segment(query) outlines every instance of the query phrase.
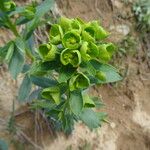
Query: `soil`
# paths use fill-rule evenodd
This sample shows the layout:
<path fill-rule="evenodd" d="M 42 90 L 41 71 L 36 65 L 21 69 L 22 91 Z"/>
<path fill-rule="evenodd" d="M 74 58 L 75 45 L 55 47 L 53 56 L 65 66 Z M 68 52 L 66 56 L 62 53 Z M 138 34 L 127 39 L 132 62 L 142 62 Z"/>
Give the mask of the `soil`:
<path fill-rule="evenodd" d="M 17 110 L 16 114 L 17 114 L 16 120 L 23 133 L 18 131 L 18 137 L 13 137 L 17 142 L 21 136 L 25 149 L 26 150 L 42 149 L 43 150 L 80 150 L 150 150 L 150 69 L 148 65 L 148 59 L 145 58 L 148 50 L 144 47 L 142 42 L 140 41 L 136 51 L 136 55 L 119 58 L 123 60 L 119 67 L 124 70 L 127 68 L 127 76 L 125 76 L 124 80 L 118 83 L 104 86 L 95 86 L 90 90 L 90 94 L 102 97 L 105 106 L 102 111 L 107 112 L 109 117 L 108 119 L 109 123 L 103 124 L 101 128 L 91 131 L 80 122 L 76 125 L 72 134 L 68 137 L 64 136 L 63 133 L 58 133 L 56 138 L 54 137 L 53 133 L 44 122 L 40 122 L 41 116 L 29 112 L 26 105 L 22 106 L 15 101 L 15 106 Z M 69 17 L 80 17 L 88 21 L 95 19 L 101 20 L 103 26 L 112 33 L 109 40 L 115 42 L 121 41 L 129 32 L 136 37 L 138 34 L 134 29 L 134 18 L 129 19 L 132 15 L 130 7 L 130 0 L 128 5 L 123 3 L 123 1 L 115 0 L 57 0 L 57 13 Z M 12 112 L 12 104 L 15 99 L 20 81 L 13 81 L 7 71 L 7 67 L 1 67 L 0 72 L 0 138 L 4 139 L 10 143 L 10 150 L 21 150 L 20 144 L 14 144 L 14 139 L 12 143 L 12 137 L 6 129 L 6 124 Z M 0 45 L 8 40 L 1 40 L 8 37 L 8 32 L 0 31 L 3 38 L 0 37 Z M 117 30 L 117 26 L 126 26 L 129 27 L 122 30 Z M 41 148 L 37 146 L 41 144 Z M 38 117 L 37 121 L 34 120 Z M 37 131 L 41 131 L 38 134 Z"/>

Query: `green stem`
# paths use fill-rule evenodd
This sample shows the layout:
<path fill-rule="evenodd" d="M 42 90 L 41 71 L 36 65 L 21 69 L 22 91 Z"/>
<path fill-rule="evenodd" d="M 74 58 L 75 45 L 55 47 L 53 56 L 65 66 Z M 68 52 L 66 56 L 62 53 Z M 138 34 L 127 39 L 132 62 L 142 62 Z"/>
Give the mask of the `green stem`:
<path fill-rule="evenodd" d="M 15 25 L 15 23 L 14 25 L 8 16 L 7 17 L 7 21 L 10 29 L 16 37 L 20 36 Z"/>
<path fill-rule="evenodd" d="M 35 59 L 32 53 L 27 49 L 25 49 L 27 57 L 31 59 L 31 60 L 33 63 Z"/>

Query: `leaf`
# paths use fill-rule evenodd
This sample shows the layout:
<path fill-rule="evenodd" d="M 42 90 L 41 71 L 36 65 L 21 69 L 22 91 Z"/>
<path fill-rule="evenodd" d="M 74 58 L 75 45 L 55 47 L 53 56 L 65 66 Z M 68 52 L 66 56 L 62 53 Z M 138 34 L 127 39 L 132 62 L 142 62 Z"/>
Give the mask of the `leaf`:
<path fill-rule="evenodd" d="M 8 150 L 8 145 L 5 141 L 0 139 L 0 150 Z"/>
<path fill-rule="evenodd" d="M 88 77 L 82 73 L 77 73 L 76 75 L 72 76 L 70 80 L 69 81 L 69 85 L 70 91 L 73 91 L 77 89 L 82 89 L 86 88 L 90 85 L 90 81 Z"/>
<path fill-rule="evenodd" d="M 46 109 L 50 110 L 54 108 L 55 104 L 45 100 L 35 100 L 33 104 L 31 104 L 31 108 L 34 109 Z"/>
<path fill-rule="evenodd" d="M 82 92 L 76 91 L 72 92 L 70 92 L 70 97 L 69 101 L 70 105 L 70 108 L 75 115 L 79 115 L 79 113 L 81 113 L 83 106 L 83 101 L 81 93 Z"/>
<path fill-rule="evenodd" d="M 95 107 L 95 103 L 93 102 L 92 98 L 89 97 L 91 96 L 87 95 L 89 94 L 83 93 L 82 92 L 83 102 L 84 107 Z"/>
<path fill-rule="evenodd" d="M 32 84 L 31 80 L 28 74 L 26 74 L 23 80 L 19 90 L 18 99 L 20 102 L 26 102 L 31 90 Z"/>
<path fill-rule="evenodd" d="M 52 100 L 58 105 L 60 102 L 60 90 L 58 86 L 54 86 L 56 87 L 51 87 L 43 89 L 42 94 L 41 94 L 43 98 L 47 99 L 48 100 Z"/>
<path fill-rule="evenodd" d="M 60 72 L 59 70 L 59 75 L 58 82 L 61 82 L 59 83 L 63 82 L 67 82 L 68 79 L 71 78 L 71 77 L 75 71 L 75 68 L 68 66 L 64 66 L 66 67 L 61 67 Z"/>
<path fill-rule="evenodd" d="M 95 76 L 96 74 L 96 70 L 92 65 L 90 62 L 82 62 L 80 66 L 82 68 L 79 68 L 83 71 L 81 72 L 86 72 L 90 75 Z"/>
<path fill-rule="evenodd" d="M 73 31 L 69 31 L 65 34 L 64 35 L 62 41 L 64 47 L 67 48 L 71 49 L 75 49 L 75 50 L 79 48 L 81 42 L 81 38 L 77 31 L 71 30 Z"/>
<path fill-rule="evenodd" d="M 91 63 L 97 71 L 102 71 L 105 75 L 106 78 L 105 81 L 99 80 L 97 80 L 97 83 L 109 83 L 118 81 L 122 80 L 122 78 L 119 74 L 117 69 L 112 66 L 108 64 L 104 64 L 99 62 L 95 60 L 92 60 Z"/>
<path fill-rule="evenodd" d="M 44 88 L 53 86 L 57 84 L 57 81 L 54 80 L 50 78 L 42 77 L 31 76 L 31 80 L 33 84 L 38 85 L 36 86 L 44 87 Z"/>
<path fill-rule="evenodd" d="M 82 121 L 91 129 L 96 128 L 100 126 L 100 121 L 99 117 L 96 112 L 95 113 L 92 109 L 86 108 L 80 113 L 80 116 L 79 116 Z"/>
<path fill-rule="evenodd" d="M 12 41 L 11 41 L 6 44 L 4 45 L 6 46 L 0 47 L 0 59 L 3 60 L 4 60 L 5 56 L 6 58 L 7 52 L 9 48 L 12 43 Z"/>
<path fill-rule="evenodd" d="M 20 52 L 25 53 L 25 43 L 23 39 L 19 37 L 17 39 L 16 37 L 15 44 L 16 46 Z"/>
<path fill-rule="evenodd" d="M 50 39 L 51 43 L 56 45 L 61 43 L 62 38 L 63 34 L 62 27 L 61 29 L 60 25 L 56 24 L 54 24 L 51 26 L 50 35 Z"/>
<path fill-rule="evenodd" d="M 71 64 L 73 67 L 78 67 L 81 62 L 81 55 L 79 51 L 77 50 L 64 49 L 61 53 L 60 58 L 62 64 L 65 65 Z"/>
<path fill-rule="evenodd" d="M 14 50 L 14 43 L 12 42 L 9 47 L 6 55 L 5 60 L 8 64 L 9 63 L 12 57 Z"/>
<path fill-rule="evenodd" d="M 41 57 L 44 61 L 50 61 L 54 60 L 56 55 L 57 49 L 58 48 L 54 45 L 50 44 L 42 44 L 40 45 L 38 50 Z"/>
<path fill-rule="evenodd" d="M 101 99 L 98 97 L 92 97 L 92 99 L 94 102 L 96 108 L 99 109 L 103 107 L 104 106 L 105 106 Z"/>
<path fill-rule="evenodd" d="M 106 114 L 108 113 L 102 112 L 96 112 L 97 115 L 100 121 L 100 123 L 104 122 L 108 115 Z"/>
<path fill-rule="evenodd" d="M 36 11 L 35 16 L 33 20 L 27 24 L 27 30 L 26 28 L 27 31 L 26 32 L 25 39 L 28 39 L 31 35 L 35 29 L 39 24 L 40 20 L 45 14 L 46 13 L 50 10 L 52 9 L 54 2 L 54 0 L 46 0 L 40 4 L 36 9 Z"/>
<path fill-rule="evenodd" d="M 32 91 L 28 98 L 28 102 L 32 102 L 34 100 L 39 98 L 40 97 L 41 89 L 37 89 L 37 90 Z"/>
<path fill-rule="evenodd" d="M 59 68 L 58 64 L 59 63 L 55 61 L 52 61 L 48 62 L 34 62 L 32 65 L 30 72 L 32 75 L 41 76 L 42 76 L 48 73 L 48 72 L 57 68 Z"/>
<path fill-rule="evenodd" d="M 25 59 L 24 61 L 24 56 L 19 50 L 19 48 L 18 50 L 16 46 L 15 45 L 15 49 L 11 59 L 9 63 L 9 70 L 13 78 L 16 79 L 19 73 L 22 71 L 24 63 Z"/>

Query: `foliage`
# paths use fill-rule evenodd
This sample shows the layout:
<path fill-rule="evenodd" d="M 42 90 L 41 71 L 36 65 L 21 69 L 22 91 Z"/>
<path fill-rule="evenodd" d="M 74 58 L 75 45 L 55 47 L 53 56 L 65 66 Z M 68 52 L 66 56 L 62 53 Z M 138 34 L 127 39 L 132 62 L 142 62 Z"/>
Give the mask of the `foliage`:
<path fill-rule="evenodd" d="M 1 18 L 2 26 L 11 30 L 16 36 L 15 40 L 8 42 L 5 46 L 0 49 L 0 55 L 8 65 L 13 78 L 16 79 L 20 72 L 25 76 L 19 90 L 18 100 L 21 102 L 31 102 L 31 109 L 39 109 L 43 111 L 51 123 L 53 123 L 55 128 L 62 130 L 67 133 L 71 132 L 74 126 L 75 121 L 81 120 L 83 122 L 91 129 L 99 127 L 103 121 L 105 121 L 106 113 L 94 111 L 94 108 L 101 108 L 102 104 L 99 103 L 99 99 L 88 95 L 88 89 L 95 84 L 104 84 L 117 81 L 122 79 L 117 70 L 112 66 L 108 64 L 113 54 L 116 50 L 115 45 L 105 41 L 109 34 L 97 21 L 86 22 L 78 18 L 72 19 L 61 17 L 56 24 L 52 24 L 49 35 L 49 39 L 47 43 L 43 43 L 36 48 L 34 46 L 34 42 L 33 33 L 37 26 L 41 24 L 41 19 L 44 15 L 52 7 L 52 0 L 46 0 L 38 6 L 32 5 L 21 7 L 16 7 L 15 3 L 11 1 L 6 2 L 9 3 L 9 7 L 4 5 L 6 1 L 1 1 L 2 4 L 0 9 L 3 15 Z M 21 24 L 25 24 L 24 32 L 19 33 L 16 26 Z M 12 16 L 16 14 L 20 16 L 16 18 Z M 12 23 L 11 16 L 16 21 Z M 27 61 L 26 57 L 32 59 Z"/>
<path fill-rule="evenodd" d="M 136 37 L 134 37 L 129 34 L 130 35 L 125 36 L 122 40 L 122 41 L 118 43 L 118 55 L 121 56 L 126 55 L 124 56 L 128 55 L 126 54 L 133 55 L 136 53 L 137 44 L 137 40 L 134 38 Z"/>
<path fill-rule="evenodd" d="M 134 14 L 138 22 L 137 26 L 140 31 L 145 32 L 150 32 L 150 1 L 148 0 L 138 0 L 133 6 L 133 8 Z"/>

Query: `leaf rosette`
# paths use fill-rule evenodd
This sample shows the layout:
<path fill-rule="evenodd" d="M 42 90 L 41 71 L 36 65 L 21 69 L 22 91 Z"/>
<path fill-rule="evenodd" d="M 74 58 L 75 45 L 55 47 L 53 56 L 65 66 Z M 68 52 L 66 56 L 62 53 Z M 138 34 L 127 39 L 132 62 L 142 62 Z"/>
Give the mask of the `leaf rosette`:
<path fill-rule="evenodd" d="M 79 51 L 77 50 L 64 49 L 61 53 L 60 58 L 61 61 L 63 65 L 67 65 L 70 64 L 74 67 L 78 67 L 81 62 L 81 55 Z"/>
<path fill-rule="evenodd" d="M 78 73 L 72 77 L 69 81 L 70 92 L 71 91 L 73 91 L 79 89 L 83 89 L 89 87 L 90 83 L 90 81 L 88 77 L 82 73 Z"/>

